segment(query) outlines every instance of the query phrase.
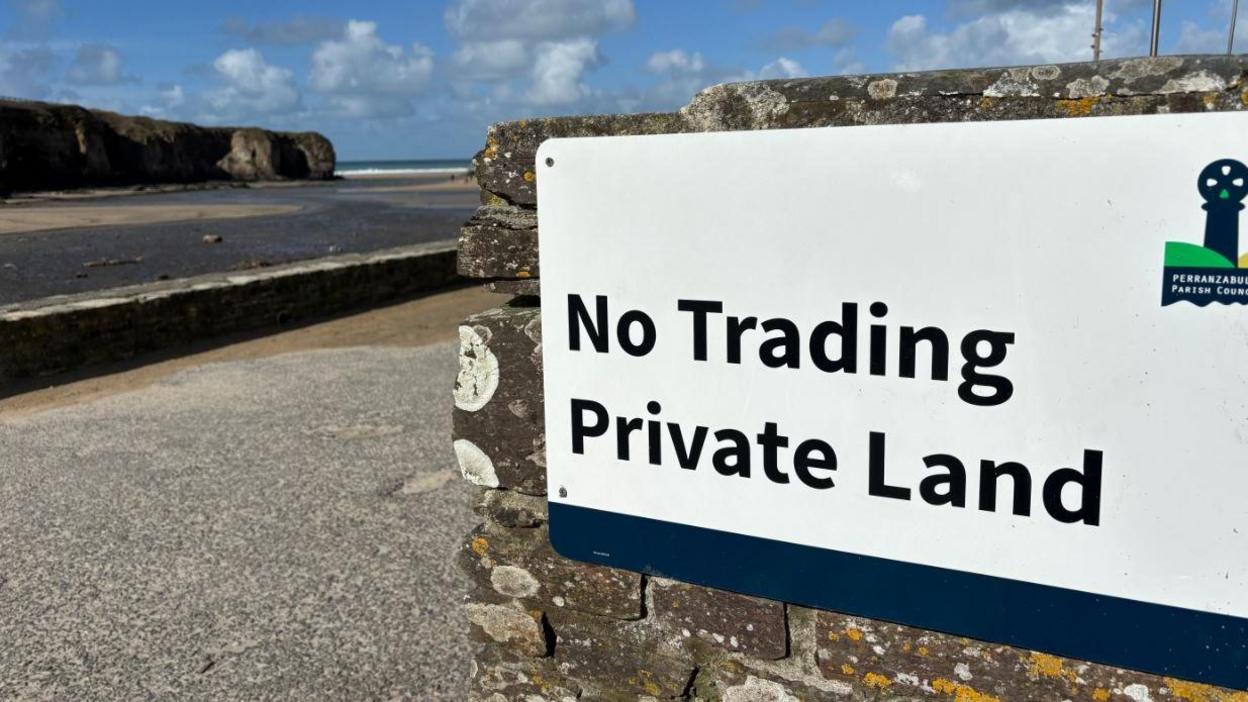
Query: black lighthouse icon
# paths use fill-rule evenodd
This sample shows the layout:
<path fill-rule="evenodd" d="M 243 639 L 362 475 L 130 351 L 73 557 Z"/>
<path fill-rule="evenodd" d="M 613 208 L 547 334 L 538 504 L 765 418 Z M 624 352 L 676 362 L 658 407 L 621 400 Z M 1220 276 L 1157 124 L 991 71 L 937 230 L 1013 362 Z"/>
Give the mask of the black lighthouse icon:
<path fill-rule="evenodd" d="M 1221 159 L 1210 164 L 1203 169 L 1198 178 L 1198 191 L 1206 203 L 1202 206 L 1206 213 L 1204 246 L 1226 258 L 1234 267 L 1239 261 L 1239 213 L 1245 206 L 1242 202 L 1248 194 L 1248 166 L 1234 159 Z"/>
<path fill-rule="evenodd" d="M 1248 166 L 1239 160 L 1224 158 L 1209 163 L 1199 173 L 1197 181 L 1198 192 L 1204 201 L 1205 225 L 1203 246 L 1185 241 L 1167 241 L 1165 245 L 1162 292 L 1162 307 L 1181 302 L 1188 302 L 1199 307 L 1215 304 L 1248 306 L 1248 254 L 1240 255 L 1239 226 L 1240 212 L 1245 209 L 1244 201 L 1248 196 Z"/>

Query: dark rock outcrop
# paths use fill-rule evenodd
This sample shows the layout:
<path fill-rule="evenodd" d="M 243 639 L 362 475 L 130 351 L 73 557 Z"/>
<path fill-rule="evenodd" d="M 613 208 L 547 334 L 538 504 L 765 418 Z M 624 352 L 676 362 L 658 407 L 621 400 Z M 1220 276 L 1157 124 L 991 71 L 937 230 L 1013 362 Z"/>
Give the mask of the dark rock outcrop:
<path fill-rule="evenodd" d="M 0 101 L 0 191 L 25 191 L 99 186 L 234 180 L 328 179 L 334 174 L 335 156 L 331 142 L 315 132 L 287 133 L 250 128 L 208 127 L 86 109 L 78 106 L 19 101 Z"/>

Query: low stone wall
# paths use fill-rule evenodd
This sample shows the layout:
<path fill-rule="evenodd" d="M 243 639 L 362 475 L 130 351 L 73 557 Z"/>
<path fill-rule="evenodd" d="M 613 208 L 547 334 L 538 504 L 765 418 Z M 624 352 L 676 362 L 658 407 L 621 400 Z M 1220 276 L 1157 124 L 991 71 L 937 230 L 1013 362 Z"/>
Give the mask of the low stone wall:
<path fill-rule="evenodd" d="M 0 100 L 0 192 L 62 189 L 95 186 L 191 182 L 217 180 L 327 179 L 333 176 L 336 156 L 331 142 L 317 132 L 287 133 L 250 128 L 208 127 L 86 109 L 79 106 Z"/>
<path fill-rule="evenodd" d="M 461 280 L 455 271 L 456 248 L 450 242 L 411 246 L 367 254 L 351 254 L 286 265 L 246 273 L 214 274 L 158 283 L 52 298 L 0 308 L 0 395 L 14 380 L 56 373 L 98 363 L 127 359 L 142 353 L 177 346 L 220 335 L 272 327 L 284 323 L 335 314 L 368 305 L 390 302 L 454 285 Z"/>
<path fill-rule="evenodd" d="M 480 507 L 483 523 L 467 537 L 458 559 L 470 579 L 466 615 L 482 646 L 474 667 L 472 699 L 493 702 L 508 700 L 654 700 L 661 699 L 790 702 L 797 700 L 1108 701 L 1246 702 L 1247 694 L 872 620 L 765 600 L 563 559 L 551 550 L 545 525 L 546 501 L 535 152 L 544 139 L 556 137 L 958 121 L 1242 110 L 1248 108 L 1247 57 L 1167 57 L 1082 64 L 739 83 L 708 88 L 678 113 L 524 120 L 492 126 L 476 166 L 487 204 L 461 230 L 459 272 L 517 296 L 509 305 L 466 319 L 460 329 L 461 367 L 455 388 L 454 443 L 464 477 L 482 488 Z M 1096 158 L 1096 154 L 1055 154 L 1054 158 Z"/>

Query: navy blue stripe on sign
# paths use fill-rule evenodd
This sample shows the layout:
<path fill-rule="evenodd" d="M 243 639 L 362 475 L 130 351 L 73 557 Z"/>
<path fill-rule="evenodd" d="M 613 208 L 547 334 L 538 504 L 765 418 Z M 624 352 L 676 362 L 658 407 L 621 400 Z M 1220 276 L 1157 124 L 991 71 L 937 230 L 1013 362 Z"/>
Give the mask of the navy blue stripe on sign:
<path fill-rule="evenodd" d="M 1248 619 L 1204 612 L 830 550 L 551 502 L 549 508 L 551 543 L 565 557 L 777 600 L 877 619 L 1127 668 L 1237 689 L 1248 689 Z"/>

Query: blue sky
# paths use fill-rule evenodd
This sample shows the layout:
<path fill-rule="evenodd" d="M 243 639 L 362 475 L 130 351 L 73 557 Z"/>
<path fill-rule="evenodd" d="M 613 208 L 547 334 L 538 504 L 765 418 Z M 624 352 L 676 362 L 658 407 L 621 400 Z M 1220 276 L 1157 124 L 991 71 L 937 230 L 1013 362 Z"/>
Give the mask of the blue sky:
<path fill-rule="evenodd" d="M 0 95 L 65 102 L 179 120 L 325 132 L 334 142 L 341 159 L 466 157 L 479 149 L 488 123 L 530 116 L 676 109 L 705 86 L 733 80 L 1085 60 L 1090 57 L 1093 0 L 434 0 L 331 2 L 319 0 L 197 3 L 147 0 L 5 0 L 0 7 Z M 1162 53 L 1224 52 L 1231 0 L 1165 0 Z M 1152 0 L 1106 0 L 1105 57 L 1145 55 Z M 1237 50 L 1248 50 L 1248 9 L 1241 13 Z"/>

